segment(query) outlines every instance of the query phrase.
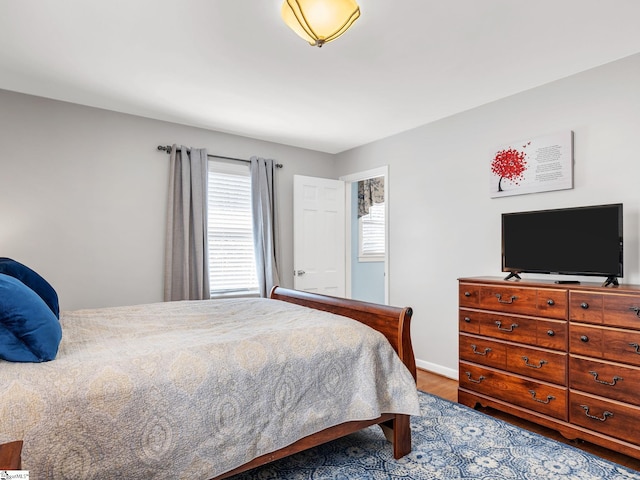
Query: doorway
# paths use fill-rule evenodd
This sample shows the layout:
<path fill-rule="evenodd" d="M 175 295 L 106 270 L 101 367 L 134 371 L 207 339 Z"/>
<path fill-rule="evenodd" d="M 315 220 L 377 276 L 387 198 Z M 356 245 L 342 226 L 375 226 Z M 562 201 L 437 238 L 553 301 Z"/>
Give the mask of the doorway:
<path fill-rule="evenodd" d="M 389 277 L 388 273 L 389 261 L 389 230 L 388 226 L 389 198 L 388 166 L 377 168 L 340 177 L 345 183 L 345 196 L 347 205 L 345 213 L 346 233 L 346 263 L 345 268 L 346 280 L 345 285 L 347 298 L 385 304 L 389 304 Z M 381 178 L 384 189 L 384 203 L 378 206 L 378 211 L 381 211 L 384 223 L 383 228 L 383 253 L 374 258 L 362 255 L 360 238 L 362 225 L 362 217 L 359 218 L 358 209 L 358 182 Z"/>

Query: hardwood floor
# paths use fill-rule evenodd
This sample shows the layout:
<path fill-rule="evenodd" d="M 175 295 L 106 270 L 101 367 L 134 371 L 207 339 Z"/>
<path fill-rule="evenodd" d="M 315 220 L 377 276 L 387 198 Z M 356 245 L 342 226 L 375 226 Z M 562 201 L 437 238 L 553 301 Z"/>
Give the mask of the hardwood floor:
<path fill-rule="evenodd" d="M 570 445 L 611 461 L 635 470 L 640 471 L 640 460 L 579 440 L 570 440 L 563 437 L 556 431 L 543 427 L 502 412 L 489 408 L 478 408 L 477 410 L 510 423 L 517 426 L 537 433 L 553 439 L 562 443 Z M 417 385 L 419 390 L 433 394 L 451 401 L 457 402 L 457 396 L 458 382 L 454 380 L 420 369 L 417 370 Z"/>

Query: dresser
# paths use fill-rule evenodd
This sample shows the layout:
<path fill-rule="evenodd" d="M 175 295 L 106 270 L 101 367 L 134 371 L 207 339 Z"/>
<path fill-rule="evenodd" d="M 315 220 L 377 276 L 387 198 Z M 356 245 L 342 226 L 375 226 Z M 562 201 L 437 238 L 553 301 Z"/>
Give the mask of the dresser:
<path fill-rule="evenodd" d="M 479 405 L 491 407 L 557 430 L 566 438 L 579 438 L 640 459 L 640 286 L 603 287 L 597 283 L 557 284 L 551 281 L 507 281 L 497 277 L 459 278 L 459 381 L 458 402 L 473 407 Z"/>

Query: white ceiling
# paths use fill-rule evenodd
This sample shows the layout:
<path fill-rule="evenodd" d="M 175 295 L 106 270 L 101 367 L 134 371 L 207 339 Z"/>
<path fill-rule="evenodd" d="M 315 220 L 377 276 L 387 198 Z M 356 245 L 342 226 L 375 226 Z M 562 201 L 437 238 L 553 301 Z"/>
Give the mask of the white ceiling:
<path fill-rule="evenodd" d="M 359 0 L 362 16 L 343 37 L 321 48 L 311 47 L 286 27 L 280 17 L 280 0 L 0 0 L 0 88 L 332 153 L 336 153 L 559 79 L 640 51 L 640 0 Z"/>

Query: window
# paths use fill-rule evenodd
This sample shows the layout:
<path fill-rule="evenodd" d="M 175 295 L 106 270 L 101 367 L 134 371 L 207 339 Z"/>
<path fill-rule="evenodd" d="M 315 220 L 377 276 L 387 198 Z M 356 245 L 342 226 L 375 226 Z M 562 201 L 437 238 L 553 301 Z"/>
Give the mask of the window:
<path fill-rule="evenodd" d="M 248 165 L 237 165 L 213 161 L 209 161 L 208 186 L 208 229 L 209 273 L 211 297 L 234 295 L 259 294 L 259 288 L 257 279 L 252 226 L 250 173 Z"/>
<path fill-rule="evenodd" d="M 372 261 L 385 261 L 385 203 L 371 204 L 368 215 L 360 216 L 359 223 L 359 261 L 363 262 Z"/>

